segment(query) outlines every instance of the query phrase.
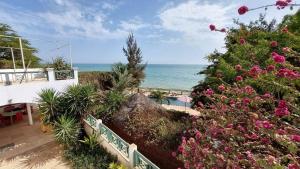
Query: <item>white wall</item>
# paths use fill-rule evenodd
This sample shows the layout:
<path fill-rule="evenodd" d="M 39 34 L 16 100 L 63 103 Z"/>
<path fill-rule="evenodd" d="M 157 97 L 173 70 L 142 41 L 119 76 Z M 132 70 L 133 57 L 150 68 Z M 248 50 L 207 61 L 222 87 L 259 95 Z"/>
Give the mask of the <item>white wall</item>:
<path fill-rule="evenodd" d="M 51 81 L 31 82 L 6 86 L 4 86 L 0 85 L 0 106 L 16 103 L 36 103 L 38 97 L 38 93 L 43 89 L 50 88 L 52 88 L 58 91 L 63 91 L 70 85 L 78 84 L 78 79 L 76 78 L 74 79 L 67 80 Z M 11 99 L 11 103 L 9 103 L 10 98 Z"/>

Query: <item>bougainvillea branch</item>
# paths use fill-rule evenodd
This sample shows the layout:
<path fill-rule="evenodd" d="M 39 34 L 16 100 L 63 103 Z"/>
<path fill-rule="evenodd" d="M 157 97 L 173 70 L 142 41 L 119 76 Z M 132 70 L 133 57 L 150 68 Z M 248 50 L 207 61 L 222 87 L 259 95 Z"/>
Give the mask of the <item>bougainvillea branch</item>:
<path fill-rule="evenodd" d="M 300 6 L 300 4 L 294 3 L 290 3 L 293 1 L 291 0 L 277 0 L 275 3 L 275 4 L 266 5 L 253 8 L 250 8 L 246 6 L 242 6 L 238 9 L 238 13 L 241 15 L 242 15 L 250 11 L 252 11 L 260 9 L 265 9 L 265 10 L 269 8 L 270 7 L 277 7 L 277 9 L 283 9 L 287 7 L 290 7 L 292 9 L 296 6 Z"/>

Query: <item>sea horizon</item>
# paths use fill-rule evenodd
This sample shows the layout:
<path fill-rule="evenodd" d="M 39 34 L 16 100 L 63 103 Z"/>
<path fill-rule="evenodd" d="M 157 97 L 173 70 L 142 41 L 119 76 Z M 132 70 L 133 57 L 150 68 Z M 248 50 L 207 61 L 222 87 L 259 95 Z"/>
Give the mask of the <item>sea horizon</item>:
<path fill-rule="evenodd" d="M 150 88 L 176 89 L 188 90 L 192 90 L 192 87 L 198 84 L 199 81 L 204 79 L 204 75 L 198 75 L 197 73 L 206 68 L 209 65 L 193 64 L 148 64 L 145 71 L 145 75 L 146 75 L 145 79 L 141 85 L 141 87 Z M 80 72 L 103 71 L 110 71 L 113 64 L 103 63 L 101 64 L 97 63 L 93 64 L 83 63 L 74 63 L 73 66 L 78 68 Z"/>

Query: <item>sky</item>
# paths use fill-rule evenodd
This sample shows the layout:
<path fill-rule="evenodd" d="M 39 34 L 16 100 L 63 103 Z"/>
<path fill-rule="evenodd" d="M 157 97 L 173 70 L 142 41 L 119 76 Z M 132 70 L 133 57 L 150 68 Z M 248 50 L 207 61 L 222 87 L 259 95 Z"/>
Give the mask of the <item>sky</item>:
<path fill-rule="evenodd" d="M 284 15 L 296 12 L 288 9 L 280 10 L 271 8 L 266 11 L 263 9 L 249 12 L 245 15 L 238 15 L 237 10 L 241 5 L 246 5 L 250 8 L 269 4 L 273 4 L 276 0 L 164 0 L 0 0 L 0 22 L 8 24 L 22 36 L 30 41 L 34 47 L 38 48 L 38 55 L 44 62 L 48 62 L 57 56 L 61 56 L 74 63 L 107 63 L 126 62 L 126 58 L 123 53 L 122 49 L 130 32 L 134 34 L 138 44 L 142 51 L 143 57 L 143 61 L 149 64 L 209 64 L 205 57 L 216 49 L 220 51 L 224 52 L 224 33 L 216 32 L 211 32 L 208 27 L 210 24 L 214 24 L 219 28 L 228 28 L 234 26 L 233 18 L 245 23 L 257 19 L 260 13 L 265 13 L 268 21 L 274 18 L 280 21 Z M 71 43 L 71 53 L 69 46 Z"/>

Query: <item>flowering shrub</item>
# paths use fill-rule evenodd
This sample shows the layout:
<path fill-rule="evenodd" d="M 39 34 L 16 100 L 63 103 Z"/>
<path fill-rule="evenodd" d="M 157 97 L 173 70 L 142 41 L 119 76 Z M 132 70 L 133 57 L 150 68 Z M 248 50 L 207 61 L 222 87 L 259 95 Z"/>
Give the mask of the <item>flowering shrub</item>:
<path fill-rule="evenodd" d="M 289 31 L 288 26 L 282 25 L 275 27 L 272 21 L 269 25 L 262 16 L 258 21 L 246 25 L 238 22 L 239 28 L 234 28 L 227 30 L 226 43 L 227 52 L 223 54 L 216 51 L 207 58 L 214 63 L 201 73 L 206 75 L 206 79 L 195 87 L 192 95 L 194 108 L 201 112 L 201 116 L 193 121 L 193 127 L 185 132 L 177 151 L 171 154 L 184 162 L 184 168 L 188 169 L 211 168 L 275 168 L 300 169 L 300 52 L 300 36 L 294 34 L 295 30 Z M 244 5 L 238 9 L 238 13 L 242 15 L 252 10 L 274 6 L 281 10 L 286 7 L 300 6 L 289 0 L 278 0 L 274 4 L 256 8 L 250 8 Z M 296 23 L 290 19 L 289 25 Z"/>
<path fill-rule="evenodd" d="M 199 102 L 196 109 L 202 113 L 202 116 L 195 120 L 193 124 L 193 128 L 186 132 L 186 137 L 182 137 L 181 144 L 178 149 L 178 153 L 177 157 L 183 161 L 185 168 L 189 169 L 212 168 L 281 168 L 285 166 L 298 169 L 300 166 L 300 160 L 299 156 L 300 152 L 300 132 L 299 127 L 295 127 L 299 124 L 299 114 L 295 113 L 291 113 L 293 108 L 289 104 L 287 100 L 278 100 L 269 93 L 259 94 L 250 86 L 238 83 L 234 85 L 227 85 L 223 84 L 218 87 L 218 91 L 213 91 L 212 89 L 208 89 L 201 94 L 207 97 L 210 101 L 206 104 Z M 261 69 L 257 66 L 253 66 L 249 72 L 253 71 L 259 74 Z M 246 78 L 253 78 L 252 75 Z M 173 155 L 177 155 L 174 151 Z"/>

